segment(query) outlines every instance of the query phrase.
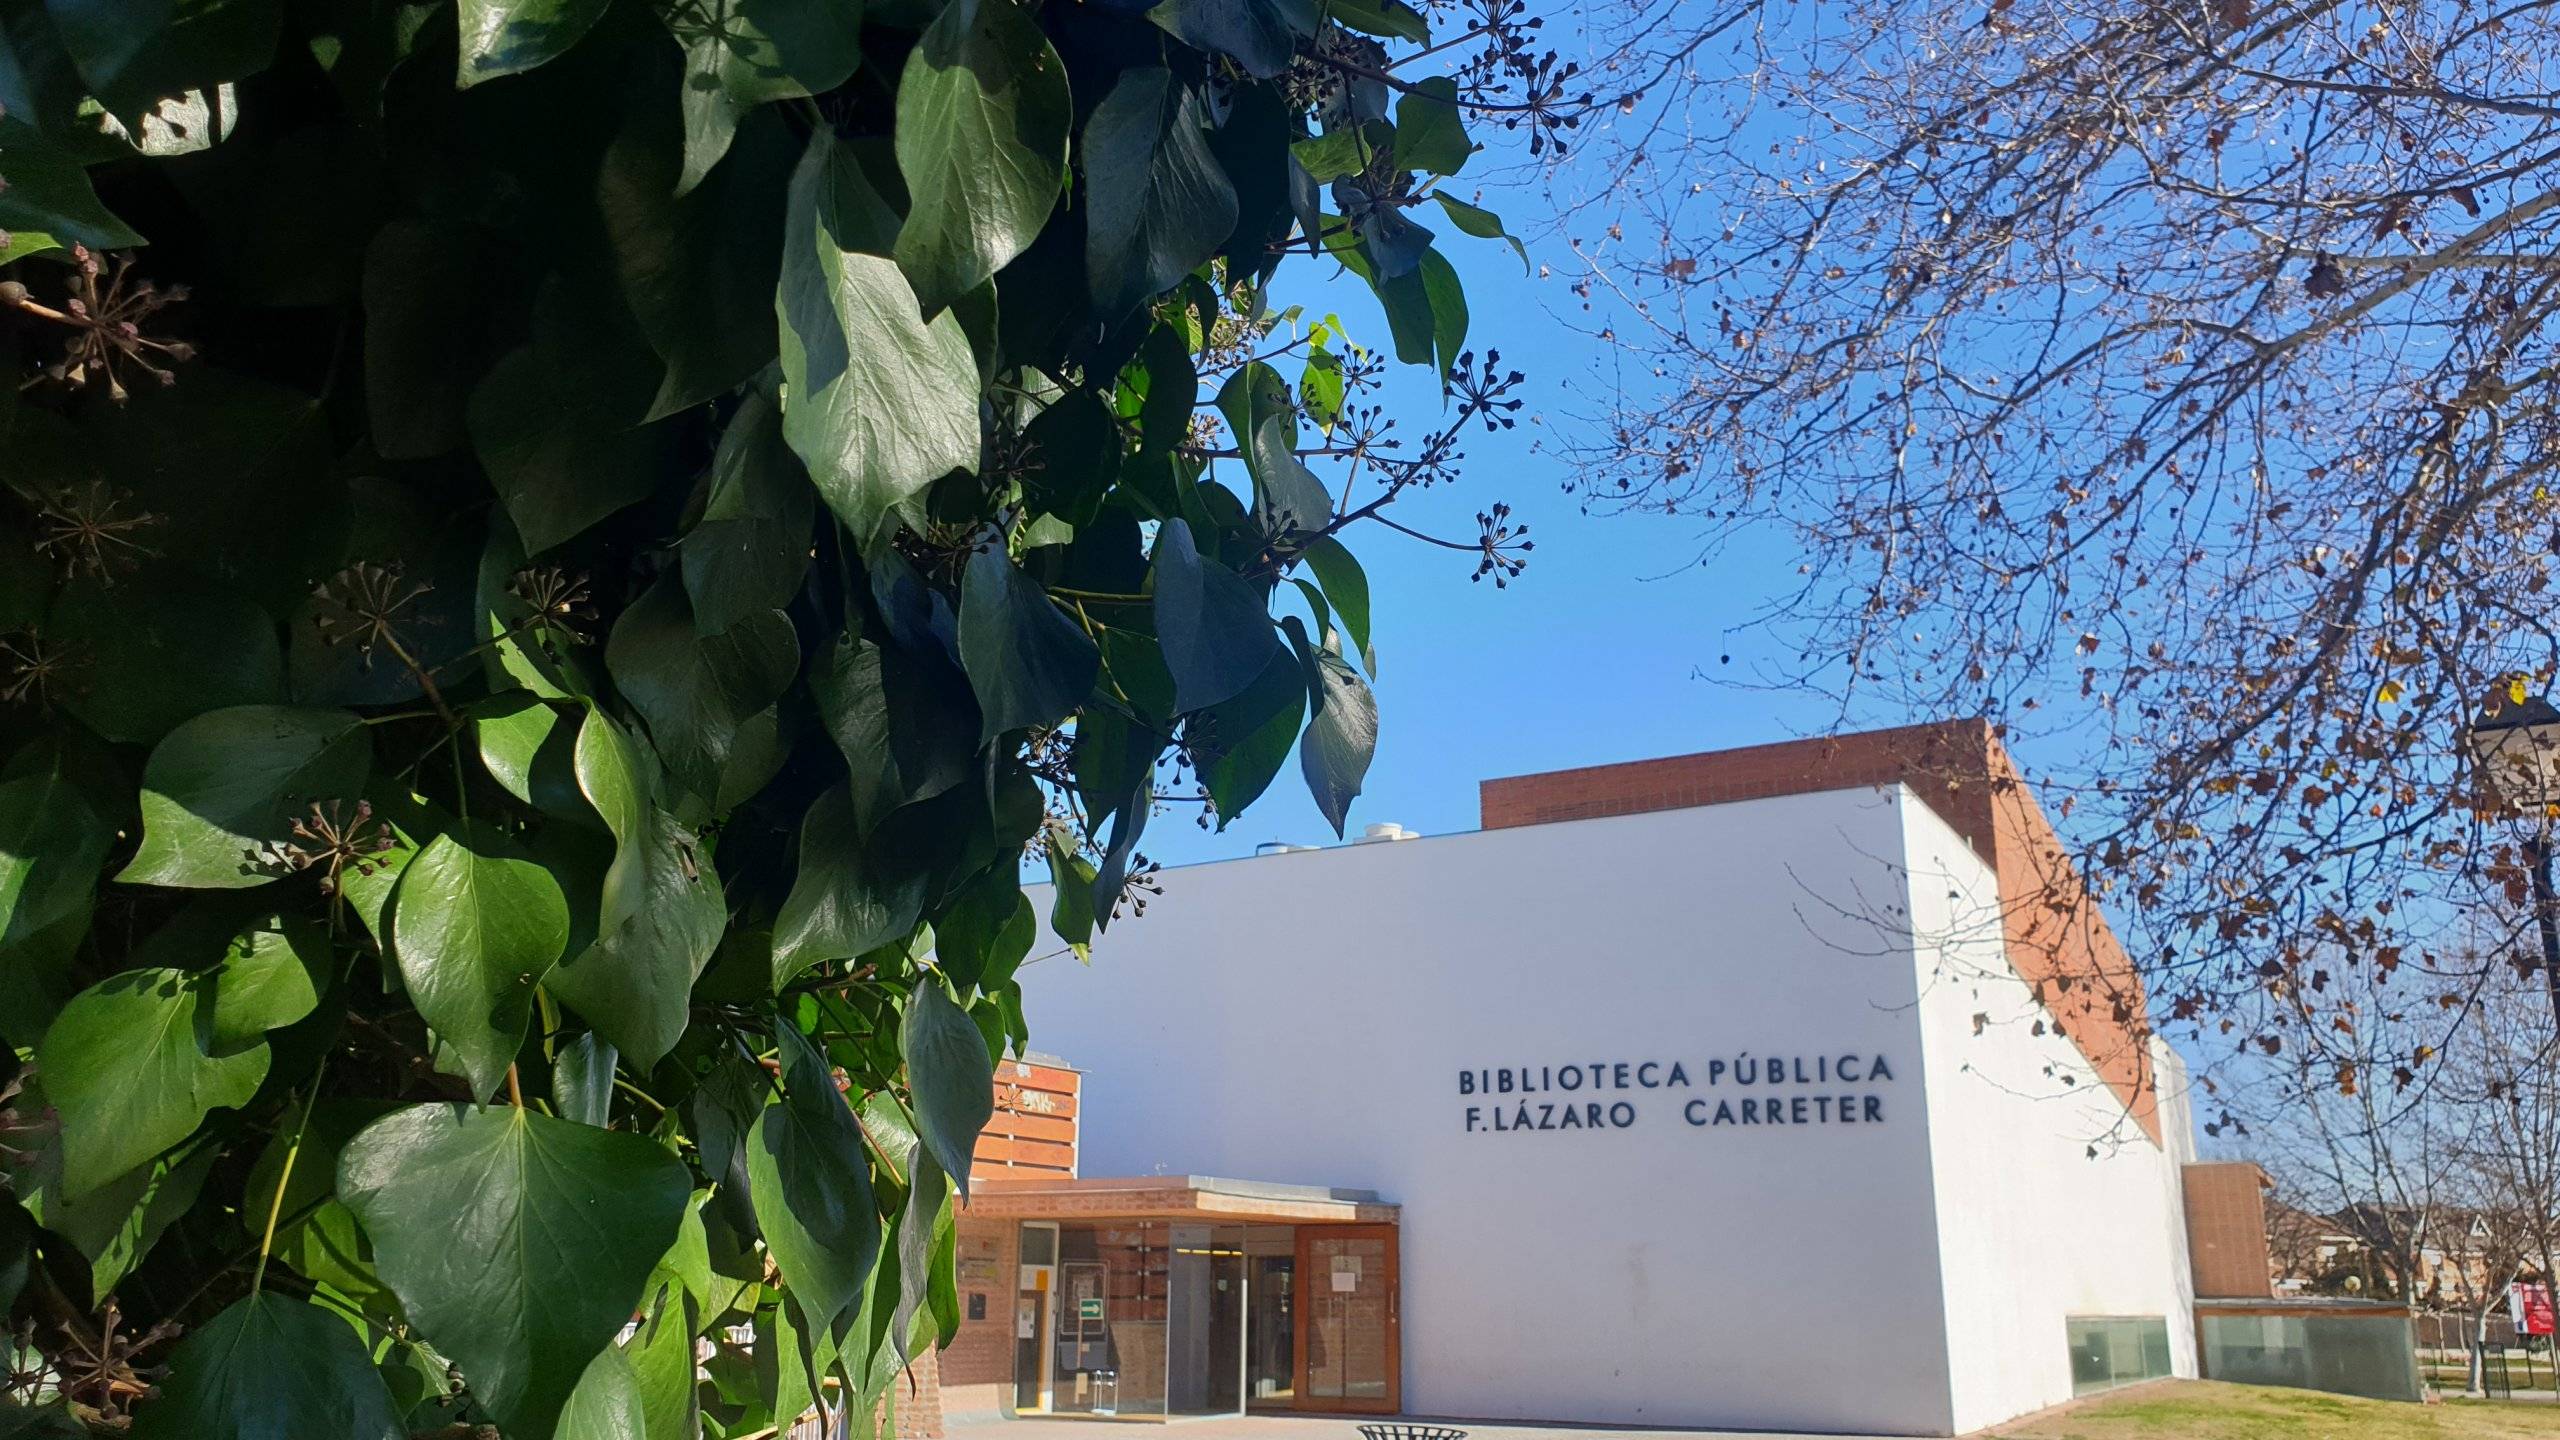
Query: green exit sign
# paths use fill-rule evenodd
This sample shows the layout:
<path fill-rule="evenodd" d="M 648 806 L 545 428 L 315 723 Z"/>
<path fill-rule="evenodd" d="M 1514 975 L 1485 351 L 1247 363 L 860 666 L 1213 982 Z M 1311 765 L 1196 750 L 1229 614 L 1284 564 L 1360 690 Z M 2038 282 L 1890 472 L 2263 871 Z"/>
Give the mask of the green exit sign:
<path fill-rule="evenodd" d="M 1104 1319 L 1104 1302 L 1098 1298 L 1082 1298 L 1078 1302 L 1078 1317 L 1080 1321 L 1100 1321 Z"/>

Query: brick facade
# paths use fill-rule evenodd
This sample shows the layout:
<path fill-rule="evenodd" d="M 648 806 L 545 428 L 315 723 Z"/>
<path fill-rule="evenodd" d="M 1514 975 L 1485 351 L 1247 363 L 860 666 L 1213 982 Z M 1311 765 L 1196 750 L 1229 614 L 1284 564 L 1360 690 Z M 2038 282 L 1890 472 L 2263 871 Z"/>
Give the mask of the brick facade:
<path fill-rule="evenodd" d="M 1865 786 L 1906 785 L 1994 868 L 2008 959 L 2064 1033 L 2156 1144 L 2161 1138 L 2143 987 L 2129 959 L 1988 722 L 1952 721 L 1483 781 L 1480 787 L 1481 824 L 1490 829 L 1666 810 Z"/>
<path fill-rule="evenodd" d="M 2259 1299 L 2273 1296 L 2265 1203 L 2266 1175 L 2256 1164 L 2246 1161 L 2190 1163 L 2182 1171 L 2183 1203 L 2196 1293 L 2199 1299 Z"/>

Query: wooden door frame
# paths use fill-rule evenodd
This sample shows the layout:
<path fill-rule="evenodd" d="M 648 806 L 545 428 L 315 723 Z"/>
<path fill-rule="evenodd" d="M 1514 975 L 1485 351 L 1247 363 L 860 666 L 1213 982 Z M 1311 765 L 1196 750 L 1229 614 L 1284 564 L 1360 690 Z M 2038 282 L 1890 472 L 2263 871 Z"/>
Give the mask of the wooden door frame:
<path fill-rule="evenodd" d="M 1395 1414 L 1401 1411 L 1400 1268 L 1398 1226 L 1394 1224 L 1316 1224 L 1296 1226 L 1294 1263 L 1300 1291 L 1292 1318 L 1293 1352 L 1292 1363 L 1293 1409 L 1319 1413 Z M 1310 1241 L 1318 1238 L 1383 1240 L 1386 1294 L 1385 1353 L 1387 1392 L 1383 1398 L 1317 1397 L 1310 1391 L 1308 1330 L 1318 1283 L 1310 1257 Z"/>

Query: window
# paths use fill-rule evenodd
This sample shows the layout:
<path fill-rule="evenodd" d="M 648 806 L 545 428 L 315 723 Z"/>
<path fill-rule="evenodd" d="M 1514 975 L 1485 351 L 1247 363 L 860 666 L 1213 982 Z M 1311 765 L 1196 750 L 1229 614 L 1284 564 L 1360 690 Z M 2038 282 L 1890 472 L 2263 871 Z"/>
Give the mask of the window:
<path fill-rule="evenodd" d="M 2070 1317 L 2066 1322 L 2075 1396 L 2169 1375 L 2172 1369 L 2167 1325 L 2165 1317 Z"/>

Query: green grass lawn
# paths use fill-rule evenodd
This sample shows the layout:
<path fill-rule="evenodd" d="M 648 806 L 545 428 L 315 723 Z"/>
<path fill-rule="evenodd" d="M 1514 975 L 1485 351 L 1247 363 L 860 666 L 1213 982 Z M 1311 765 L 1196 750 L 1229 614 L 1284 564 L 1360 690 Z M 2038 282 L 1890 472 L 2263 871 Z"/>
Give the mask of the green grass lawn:
<path fill-rule="evenodd" d="M 2118 1398 L 2104 1398 L 1993 1432 L 2006 1440 L 2560 1440 L 2560 1405 L 2547 1402 L 2450 1402 L 2433 1406 L 2372 1401 L 2308 1391 L 2197 1381 L 2148 1386 Z"/>

